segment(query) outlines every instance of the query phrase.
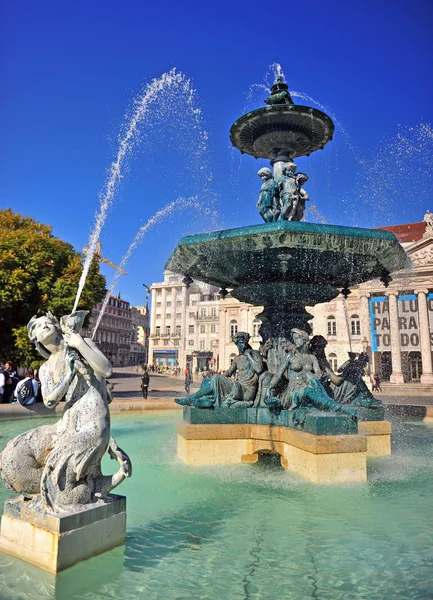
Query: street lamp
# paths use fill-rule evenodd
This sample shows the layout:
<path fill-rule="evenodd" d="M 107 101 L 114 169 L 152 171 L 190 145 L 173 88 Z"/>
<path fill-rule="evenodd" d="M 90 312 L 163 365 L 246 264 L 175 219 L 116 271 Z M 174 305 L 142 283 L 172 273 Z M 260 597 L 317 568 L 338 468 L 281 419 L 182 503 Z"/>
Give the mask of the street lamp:
<path fill-rule="evenodd" d="M 151 292 L 151 288 L 145 284 L 143 283 L 142 282 L 143 287 L 145 287 L 147 291 L 146 294 L 146 301 L 149 297 Z"/>

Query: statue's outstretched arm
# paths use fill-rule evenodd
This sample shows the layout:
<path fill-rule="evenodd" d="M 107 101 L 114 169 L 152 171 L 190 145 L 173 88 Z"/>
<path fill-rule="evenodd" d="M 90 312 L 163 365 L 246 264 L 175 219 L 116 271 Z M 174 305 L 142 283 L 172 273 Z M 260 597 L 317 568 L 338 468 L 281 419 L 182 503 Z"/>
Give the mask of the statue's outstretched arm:
<path fill-rule="evenodd" d="M 319 379 L 322 374 L 322 371 L 320 367 L 319 363 L 317 359 L 314 355 L 312 355 L 313 369 L 314 374 L 315 374 Z"/>
<path fill-rule="evenodd" d="M 230 366 L 224 373 L 224 374 L 226 377 L 230 377 L 236 372 L 237 368 L 237 366 L 235 361 L 234 359 Z"/>
<path fill-rule="evenodd" d="M 68 341 L 68 346 L 76 349 L 88 363 L 94 371 L 105 379 L 111 376 L 112 372 L 112 368 L 111 364 L 101 351 L 99 350 L 94 342 L 88 338 L 83 339 L 79 333 L 72 333 Z"/>

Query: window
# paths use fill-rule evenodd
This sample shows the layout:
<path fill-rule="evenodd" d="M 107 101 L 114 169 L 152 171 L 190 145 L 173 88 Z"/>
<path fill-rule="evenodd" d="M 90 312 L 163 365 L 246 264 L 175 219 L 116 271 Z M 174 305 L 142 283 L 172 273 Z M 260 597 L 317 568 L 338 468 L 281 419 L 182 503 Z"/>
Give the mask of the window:
<path fill-rule="evenodd" d="M 204 325 L 200 325 L 200 333 L 206 333 L 206 326 Z"/>
<path fill-rule="evenodd" d="M 161 296 L 162 292 L 159 288 L 156 292 L 157 297 L 158 296 Z"/>
<path fill-rule="evenodd" d="M 354 336 L 360 336 L 361 334 L 361 330 L 360 319 L 358 315 L 352 315 L 351 318 L 351 335 Z"/>
<path fill-rule="evenodd" d="M 338 356 L 334 353 L 330 353 L 328 359 L 330 365 L 332 370 L 336 372 L 338 368 L 337 357 Z"/>
<path fill-rule="evenodd" d="M 194 340 L 189 340 L 188 342 L 188 346 L 191 347 L 195 346 L 194 345 Z"/>
<path fill-rule="evenodd" d="M 182 305 L 182 301 L 179 301 L 179 299 L 176 303 L 177 308 L 180 308 Z"/>
<path fill-rule="evenodd" d="M 157 319 L 161 319 L 161 314 L 159 313 L 156 314 L 156 319 L 159 320 Z"/>
<path fill-rule="evenodd" d="M 195 300 L 191 301 L 191 305 L 194 306 L 198 305 L 197 304 L 197 302 L 198 301 Z"/>
<path fill-rule="evenodd" d="M 171 301 L 167 301 L 166 303 L 166 307 L 169 308 L 171 308 L 172 304 Z"/>
<path fill-rule="evenodd" d="M 253 337 L 259 337 L 259 330 L 261 323 L 260 321 L 256 320 L 254 321 L 253 322 Z"/>
<path fill-rule="evenodd" d="M 154 341 L 154 346 L 158 346 L 159 345 L 159 341 L 160 340 L 156 339 Z"/>
<path fill-rule="evenodd" d="M 179 346 L 179 341 L 178 339 L 174 339 L 173 343 L 175 347 L 176 346 Z"/>
<path fill-rule="evenodd" d="M 201 318 L 205 318 L 206 316 L 206 308 L 201 308 L 201 311 L 200 312 Z"/>
<path fill-rule="evenodd" d="M 211 333 L 215 333 L 216 331 L 216 326 L 215 324 L 211 324 L 211 325 L 210 329 Z"/>
<path fill-rule="evenodd" d="M 337 336 L 336 320 L 334 316 L 329 316 L 327 319 L 327 330 L 328 336 Z"/>
<path fill-rule="evenodd" d="M 189 317 L 190 319 L 194 319 L 195 317 L 195 312 L 189 312 Z"/>
<path fill-rule="evenodd" d="M 171 314 L 169 313 L 166 314 L 166 319 L 169 320 L 171 319 Z"/>
<path fill-rule="evenodd" d="M 181 334 L 181 327 L 182 326 L 178 325 L 176 327 L 176 335 L 180 336 Z"/>
<path fill-rule="evenodd" d="M 161 308 L 162 304 L 161 302 L 157 302 L 156 304 L 156 308 Z"/>
<path fill-rule="evenodd" d="M 181 319 L 182 317 L 182 315 L 179 311 L 177 314 L 176 312 L 176 317 L 177 319 Z"/>
<path fill-rule="evenodd" d="M 160 326 L 156 326 L 155 330 L 156 336 L 160 336 L 161 331 L 161 327 Z"/>
<path fill-rule="evenodd" d="M 230 337 L 233 338 L 236 334 L 238 331 L 238 324 L 236 320 L 232 320 L 230 323 Z"/>
<path fill-rule="evenodd" d="M 170 328 L 171 330 L 170 326 L 166 326 L 165 334 L 166 333 L 168 335 L 170 335 Z"/>
<path fill-rule="evenodd" d="M 212 318 L 216 318 L 217 316 L 217 311 L 216 307 L 212 307 L 211 312 L 211 314 Z"/>
<path fill-rule="evenodd" d="M 190 334 L 194 334 L 194 325 L 189 325 L 188 332 Z"/>
<path fill-rule="evenodd" d="M 204 351 L 205 349 L 205 342 L 206 341 L 202 340 L 200 342 L 200 351 Z"/>

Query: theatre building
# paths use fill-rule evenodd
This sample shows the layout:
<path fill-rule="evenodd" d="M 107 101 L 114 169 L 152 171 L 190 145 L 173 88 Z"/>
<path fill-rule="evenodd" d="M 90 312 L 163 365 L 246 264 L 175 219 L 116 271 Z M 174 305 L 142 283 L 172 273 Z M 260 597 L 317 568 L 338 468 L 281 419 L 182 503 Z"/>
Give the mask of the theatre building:
<path fill-rule="evenodd" d="M 409 269 L 392 274 L 392 280 L 388 287 L 376 280 L 365 283 L 353 289 L 347 300 L 341 296 L 333 301 L 314 307 L 313 333 L 325 336 L 328 342 L 326 352 L 333 368 L 347 360 L 347 352 L 367 352 L 370 357 L 370 373 L 378 373 L 384 382 L 409 388 L 409 384 L 418 388 L 429 386 L 433 390 L 432 354 L 433 342 L 433 229 L 431 222 L 422 222 L 380 228 L 394 233 L 408 254 L 413 266 Z"/>

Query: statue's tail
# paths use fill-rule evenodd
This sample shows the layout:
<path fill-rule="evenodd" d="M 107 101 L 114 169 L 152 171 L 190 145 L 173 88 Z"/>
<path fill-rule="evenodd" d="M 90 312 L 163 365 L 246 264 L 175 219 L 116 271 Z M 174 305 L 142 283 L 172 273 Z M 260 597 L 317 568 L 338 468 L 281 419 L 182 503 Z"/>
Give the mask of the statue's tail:
<path fill-rule="evenodd" d="M 132 473 L 132 464 L 128 455 L 120 448 L 111 436 L 108 451 L 108 453 L 111 459 L 117 460 L 120 466 L 119 470 L 113 476 L 104 476 L 102 475 L 95 480 L 95 492 L 101 495 L 107 494 L 121 483 L 126 478 L 131 477 Z"/>

